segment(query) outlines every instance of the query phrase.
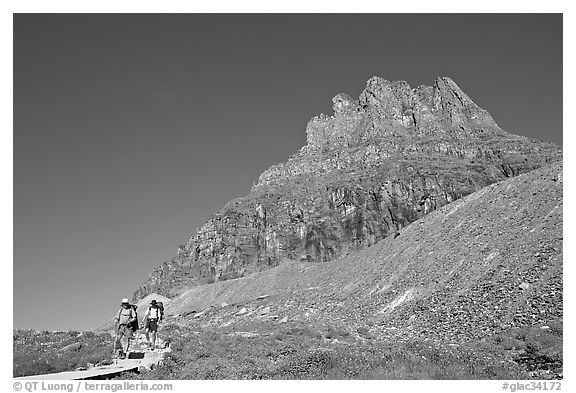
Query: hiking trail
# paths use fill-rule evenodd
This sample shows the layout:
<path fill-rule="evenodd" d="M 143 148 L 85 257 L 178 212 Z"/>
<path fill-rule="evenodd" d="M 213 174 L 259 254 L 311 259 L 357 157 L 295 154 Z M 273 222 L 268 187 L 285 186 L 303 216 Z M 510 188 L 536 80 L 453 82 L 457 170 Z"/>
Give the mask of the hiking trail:
<path fill-rule="evenodd" d="M 157 344 L 158 348 L 153 351 L 143 348 L 138 340 L 134 345 L 134 349 L 130 351 L 125 359 L 114 359 L 112 364 L 92 367 L 84 370 L 67 371 L 63 372 L 37 375 L 15 378 L 21 380 L 77 380 L 100 379 L 109 379 L 120 375 L 124 372 L 139 372 L 153 367 L 161 362 L 166 354 L 172 350 L 168 347 L 164 348 L 165 344 L 164 340 L 157 338 Z"/>

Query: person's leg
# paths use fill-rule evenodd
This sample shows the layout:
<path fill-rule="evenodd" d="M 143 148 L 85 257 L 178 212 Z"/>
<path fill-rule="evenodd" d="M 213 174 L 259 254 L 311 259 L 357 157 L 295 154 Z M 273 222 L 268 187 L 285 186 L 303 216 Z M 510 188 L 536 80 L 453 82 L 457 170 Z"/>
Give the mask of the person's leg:
<path fill-rule="evenodd" d="M 157 329 L 157 320 L 153 320 L 155 319 L 149 321 L 149 328 L 152 338 L 151 345 L 151 349 L 154 350 L 155 350 L 156 341 Z"/>
<path fill-rule="evenodd" d="M 116 332 L 115 340 L 114 351 L 115 352 L 122 349 L 121 341 L 121 337 L 120 328 L 118 328 Z"/>
<path fill-rule="evenodd" d="M 120 350 L 119 351 L 119 355 L 122 359 L 123 354 L 124 354 L 122 342 L 122 339 L 124 335 L 124 329 L 123 327 L 119 327 L 117 334 L 116 349 Z"/>
<path fill-rule="evenodd" d="M 127 341 L 125 353 L 128 353 L 129 351 L 131 339 L 131 335 L 132 331 L 131 330 L 127 325 L 124 329 L 124 334 L 126 337 L 126 343 Z"/>
<path fill-rule="evenodd" d="M 157 331 L 153 331 L 152 334 L 152 348 L 155 349 L 156 347 L 156 341 Z"/>

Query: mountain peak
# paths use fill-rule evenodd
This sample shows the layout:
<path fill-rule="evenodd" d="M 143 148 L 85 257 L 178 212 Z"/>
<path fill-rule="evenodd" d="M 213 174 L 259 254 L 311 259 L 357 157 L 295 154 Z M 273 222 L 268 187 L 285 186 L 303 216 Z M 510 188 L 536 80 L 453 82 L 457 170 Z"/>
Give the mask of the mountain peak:
<path fill-rule="evenodd" d="M 366 133 L 379 129 L 383 137 L 393 129 L 405 135 L 420 135 L 433 133 L 439 130 L 448 131 L 453 129 L 470 134 L 478 127 L 496 134 L 503 132 L 494 121 L 488 112 L 477 106 L 450 77 L 437 77 L 432 86 L 423 85 L 414 89 L 405 81 L 390 81 L 374 75 L 366 82 L 366 86 L 357 100 L 345 93 L 339 93 L 332 99 L 334 112 L 333 116 L 320 115 L 313 118 L 307 126 L 307 139 L 309 147 L 320 147 L 330 145 L 338 145 L 342 142 L 349 143 L 355 139 L 365 139 Z"/>
<path fill-rule="evenodd" d="M 263 172 L 249 194 L 230 203 L 217 212 L 178 250 L 177 255 L 157 268 L 135 295 L 138 299 L 151 292 L 171 296 L 200 283 L 240 277 L 276 266 L 286 261 L 329 261 L 375 244 L 429 213 L 495 182 L 524 173 L 563 158 L 558 146 L 507 133 L 499 128 L 488 112 L 482 109 L 449 77 L 438 77 L 431 86 L 410 87 L 405 81 L 390 81 L 376 76 L 369 79 L 357 100 L 344 92 L 335 95 L 332 100 L 334 113 L 330 116 L 322 114 L 311 119 L 306 126 L 307 144 L 285 162 L 274 165 Z"/>

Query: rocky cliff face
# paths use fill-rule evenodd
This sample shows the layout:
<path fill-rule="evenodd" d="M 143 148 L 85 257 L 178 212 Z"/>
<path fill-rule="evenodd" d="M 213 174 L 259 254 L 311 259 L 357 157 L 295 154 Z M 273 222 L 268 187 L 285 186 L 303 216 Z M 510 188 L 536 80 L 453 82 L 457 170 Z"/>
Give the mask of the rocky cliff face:
<path fill-rule="evenodd" d="M 343 93 L 333 97 L 333 116 L 317 115 L 306 125 L 307 144 L 286 162 L 271 167 L 262 174 L 248 196 L 230 202 L 214 215 L 178 250 L 177 255 L 154 270 L 134 295 L 138 299 L 153 291 L 171 296 L 194 284 L 238 277 L 275 266 L 287 260 L 327 261 L 370 246 L 426 214 L 494 182 L 535 169 L 546 163 L 561 160 L 562 154 L 559 146 L 507 133 L 499 128 L 488 112 L 480 108 L 449 78 L 438 78 L 432 86 L 420 86 L 413 89 L 405 82 L 392 82 L 373 76 L 357 100 Z"/>

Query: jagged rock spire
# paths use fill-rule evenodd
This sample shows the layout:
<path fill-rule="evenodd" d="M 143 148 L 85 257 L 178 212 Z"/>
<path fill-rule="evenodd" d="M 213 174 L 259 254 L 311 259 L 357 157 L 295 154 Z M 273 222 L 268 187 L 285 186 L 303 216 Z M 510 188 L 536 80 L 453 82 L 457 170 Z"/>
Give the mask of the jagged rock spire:
<path fill-rule="evenodd" d="M 479 127 L 501 131 L 488 112 L 477 106 L 459 87 L 450 77 L 438 77 L 432 86 L 420 86 L 414 89 L 404 81 L 389 81 L 375 75 L 366 82 L 366 86 L 357 100 L 344 93 L 339 93 L 332 99 L 334 115 L 329 117 L 324 115 L 314 117 L 309 123 L 307 128 L 308 146 L 320 146 L 342 141 L 349 142 L 353 134 L 360 137 L 365 131 L 378 128 L 382 134 L 395 129 L 402 129 L 416 133 L 429 133 L 439 129 L 448 130 L 452 127 L 470 132 Z"/>

